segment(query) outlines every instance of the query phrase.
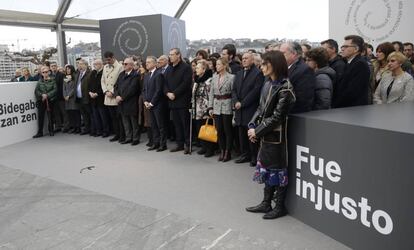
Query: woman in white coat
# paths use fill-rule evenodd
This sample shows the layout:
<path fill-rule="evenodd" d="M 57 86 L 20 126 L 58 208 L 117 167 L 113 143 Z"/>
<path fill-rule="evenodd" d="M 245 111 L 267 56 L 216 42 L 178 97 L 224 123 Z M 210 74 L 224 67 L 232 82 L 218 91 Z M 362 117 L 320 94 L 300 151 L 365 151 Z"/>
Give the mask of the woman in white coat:
<path fill-rule="evenodd" d="M 391 103 L 409 101 L 414 101 L 414 81 L 411 75 L 406 72 L 404 72 L 401 66 L 406 61 L 406 57 L 400 52 L 393 52 L 387 57 L 388 63 L 388 67 L 391 73 L 383 76 L 374 94 L 373 100 L 375 104 Z"/>

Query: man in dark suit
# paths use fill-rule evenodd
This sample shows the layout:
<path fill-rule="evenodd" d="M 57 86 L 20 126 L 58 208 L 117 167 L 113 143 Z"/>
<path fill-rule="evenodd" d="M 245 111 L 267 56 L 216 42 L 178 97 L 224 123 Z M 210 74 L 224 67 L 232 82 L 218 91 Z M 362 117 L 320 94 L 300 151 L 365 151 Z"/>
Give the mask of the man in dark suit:
<path fill-rule="evenodd" d="M 231 72 L 229 73 L 235 74 L 241 70 L 242 70 L 242 68 L 239 63 L 235 61 L 236 53 L 236 47 L 233 45 L 235 44 L 226 44 L 222 49 L 222 51 L 221 56 L 227 59 L 229 63 L 229 65 Z"/>
<path fill-rule="evenodd" d="M 235 124 L 238 128 L 238 130 L 240 143 L 241 157 L 234 162 L 239 163 L 250 162 L 250 166 L 256 166 L 257 150 L 257 144 L 250 142 L 247 135 L 248 128 L 248 124 L 256 111 L 259 104 L 260 93 L 264 80 L 264 76 L 254 64 L 254 55 L 251 53 L 243 53 L 242 62 L 243 70 L 236 73 L 235 79 L 232 92 L 232 102 L 235 113 Z"/>
<path fill-rule="evenodd" d="M 134 62 L 132 58 L 125 58 L 123 62 L 124 71 L 119 74 L 117 81 L 114 88 L 116 100 L 118 104 L 118 108 L 120 113 L 121 114 L 125 132 L 125 140 L 119 142 L 122 144 L 126 144 L 130 143 L 134 146 L 140 143 L 140 133 L 138 123 L 138 98 L 140 94 L 140 85 L 139 83 L 140 79 L 139 75 L 137 71 L 133 70 L 134 66 Z"/>
<path fill-rule="evenodd" d="M 189 110 L 191 106 L 191 97 L 192 91 L 191 87 L 192 83 L 192 71 L 191 66 L 182 61 L 180 49 L 174 48 L 169 51 L 169 57 L 172 68 L 166 74 L 166 83 L 164 88 L 164 92 L 168 98 L 169 106 L 172 112 L 174 127 L 175 125 L 176 139 L 176 147 L 170 150 L 170 152 L 175 152 L 184 150 L 184 154 L 189 154 L 190 138 L 190 115 Z"/>
<path fill-rule="evenodd" d="M 110 129 L 109 125 L 109 121 L 108 117 L 107 110 L 104 104 L 104 98 L 105 96 L 102 89 L 101 82 L 103 71 L 103 63 L 101 59 L 96 59 L 93 64 L 94 70 L 93 69 L 90 75 L 89 90 L 89 94 L 92 113 L 92 119 L 95 126 L 96 131 L 92 131 L 93 136 L 103 136 L 104 138 L 109 136 Z"/>
<path fill-rule="evenodd" d="M 175 141 L 175 130 L 171 113 L 171 111 L 167 104 L 166 110 L 164 113 L 165 117 L 164 121 L 168 121 L 165 124 L 165 131 L 166 129 L 167 138 L 171 140 L 171 141 Z M 169 60 L 168 56 L 164 55 L 161 55 L 157 60 L 157 69 L 160 70 L 164 77 L 164 84 L 166 84 L 166 80 L 165 76 L 167 72 L 171 70 L 171 66 L 169 64 Z"/>
<path fill-rule="evenodd" d="M 343 58 L 337 53 L 339 52 L 338 48 L 338 44 L 335 40 L 331 39 L 326 40 L 321 42 L 321 46 L 326 49 L 327 52 L 329 57 L 329 67 L 331 67 L 336 73 L 336 78 L 334 83 L 333 81 L 333 89 L 335 89 L 337 84 L 342 77 L 343 74 L 346 66 L 346 64 Z"/>
<path fill-rule="evenodd" d="M 148 73 L 144 77 L 144 87 L 143 91 L 144 103 L 145 108 L 150 109 L 151 119 L 151 124 L 153 144 L 148 150 L 156 150 L 158 153 L 167 149 L 166 142 L 165 120 L 165 116 L 164 112 L 166 107 L 166 101 L 165 96 L 163 92 L 164 82 L 164 77 L 162 73 L 162 69 L 156 69 L 157 62 L 157 58 L 153 56 L 148 56 L 146 60 L 146 66 Z"/>
<path fill-rule="evenodd" d="M 58 71 L 58 66 L 56 62 L 51 62 L 50 65 L 50 76 L 55 79 L 57 89 L 56 96 L 56 100 L 54 104 L 54 110 L 55 124 L 56 122 L 55 128 L 55 132 L 62 130 L 65 132 L 68 131 L 68 116 L 65 109 L 65 101 L 63 97 L 63 83 L 65 76 L 64 74 Z"/>
<path fill-rule="evenodd" d="M 94 125 L 91 121 L 91 108 L 89 102 L 89 93 L 88 88 L 89 82 L 90 72 L 87 61 L 83 59 L 79 59 L 78 70 L 76 78 L 77 87 L 76 88 L 76 102 L 79 104 L 81 116 L 82 116 L 84 125 L 84 130 L 79 134 L 83 135 L 88 134 L 94 129 L 93 125 Z"/>
<path fill-rule="evenodd" d="M 314 103 L 315 85 L 316 80 L 314 72 L 303 60 L 301 56 L 302 54 L 302 49 L 300 44 L 296 42 L 289 42 L 283 43 L 280 47 L 280 51 L 284 54 L 289 68 L 288 72 L 290 81 L 293 85 L 296 97 L 296 101 L 294 106 L 291 110 L 291 113 L 299 113 L 311 111 Z"/>
<path fill-rule="evenodd" d="M 350 106 L 367 105 L 369 100 L 368 98 L 370 71 L 367 61 L 360 56 L 364 48 L 364 41 L 362 37 L 355 35 L 345 36 L 345 41 L 341 48 L 341 54 L 346 60 L 346 66 L 342 78 L 337 85 L 333 95 L 332 104 L 333 108 L 350 107 Z"/>

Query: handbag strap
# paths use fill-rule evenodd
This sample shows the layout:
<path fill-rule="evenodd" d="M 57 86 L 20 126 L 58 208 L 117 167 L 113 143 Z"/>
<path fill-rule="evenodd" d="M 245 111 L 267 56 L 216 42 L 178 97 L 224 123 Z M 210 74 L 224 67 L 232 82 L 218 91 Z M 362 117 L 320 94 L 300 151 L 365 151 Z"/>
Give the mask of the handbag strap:
<path fill-rule="evenodd" d="M 208 123 L 211 118 L 213 121 L 213 125 L 215 128 L 215 119 L 213 118 L 208 117 L 206 120 L 205 126 L 206 125 L 210 125 Z"/>

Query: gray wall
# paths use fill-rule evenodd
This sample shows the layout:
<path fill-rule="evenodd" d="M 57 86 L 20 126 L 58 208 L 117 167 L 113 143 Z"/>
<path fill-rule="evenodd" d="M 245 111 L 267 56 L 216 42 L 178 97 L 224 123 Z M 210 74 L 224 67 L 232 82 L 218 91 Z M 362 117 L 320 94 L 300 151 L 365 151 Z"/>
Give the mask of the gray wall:
<path fill-rule="evenodd" d="M 292 116 L 289 125 L 289 184 L 288 207 L 290 214 L 305 223 L 341 242 L 355 249 L 414 249 L 414 241 L 412 237 L 411 229 L 414 222 L 414 203 L 411 192 L 414 187 L 414 170 L 412 166 L 414 157 L 414 150 L 412 146 L 414 139 L 414 133 L 409 133 L 362 126 L 357 122 L 363 118 L 356 107 L 349 112 L 345 109 L 341 110 L 325 111 L 324 115 L 320 113 Z M 309 148 L 309 154 L 301 153 L 310 162 L 310 155 L 315 156 L 317 167 L 319 159 L 323 158 L 325 166 L 330 160 L 336 162 L 339 166 L 341 171 L 340 180 L 336 182 L 329 179 L 324 171 L 323 178 L 311 173 L 309 164 L 301 162 L 301 169 L 297 169 L 297 162 L 300 157 L 297 153 L 298 145 Z M 311 202 L 309 192 L 307 198 L 303 198 L 303 181 L 312 183 L 317 191 L 318 183 L 324 193 L 326 189 L 330 191 L 332 204 L 334 193 L 339 194 L 339 213 L 328 210 L 324 203 L 321 210 L 315 209 L 315 203 Z M 398 120 L 397 116 L 408 116 L 414 119 L 414 112 L 405 112 L 384 113 L 381 117 L 385 120 L 392 116 Z M 350 214 L 351 210 L 343 205 L 343 197 L 350 197 L 344 201 L 348 206 L 353 203 L 350 199 L 356 201 L 355 212 L 355 219 L 348 219 L 343 213 Z M 366 116 L 370 109 L 378 115 L 383 107 L 373 106 L 361 108 Z M 324 120 L 319 117 L 329 117 L 329 113 L 335 114 L 330 117 L 347 117 L 348 121 Z M 370 207 L 370 211 L 362 211 L 358 204 L 364 197 Z M 391 225 L 388 221 L 385 229 L 385 218 L 388 214 L 392 222 L 392 231 L 389 231 Z M 299 195 L 297 193 L 297 179 L 301 183 Z M 380 221 L 377 225 L 378 231 L 372 221 Z M 362 214 L 367 214 L 367 219 L 361 218 Z M 374 213 L 378 220 L 373 220 Z M 397 110 L 401 106 L 393 106 Z"/>

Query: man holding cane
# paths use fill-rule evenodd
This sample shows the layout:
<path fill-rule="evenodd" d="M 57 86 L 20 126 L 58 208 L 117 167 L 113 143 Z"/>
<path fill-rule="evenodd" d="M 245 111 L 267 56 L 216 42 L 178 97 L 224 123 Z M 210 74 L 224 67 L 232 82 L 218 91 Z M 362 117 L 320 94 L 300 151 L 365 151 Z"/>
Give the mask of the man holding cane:
<path fill-rule="evenodd" d="M 56 83 L 54 79 L 49 77 L 50 69 L 46 65 L 41 68 L 41 73 L 43 78 L 39 80 L 36 86 L 35 90 L 35 94 L 38 104 L 38 130 L 37 134 L 32 137 L 34 138 L 38 138 L 43 136 L 43 132 L 44 120 L 45 112 L 47 112 L 48 120 L 48 127 L 49 135 L 52 136 L 54 135 L 53 120 L 52 114 L 53 112 L 53 103 L 56 98 Z"/>

